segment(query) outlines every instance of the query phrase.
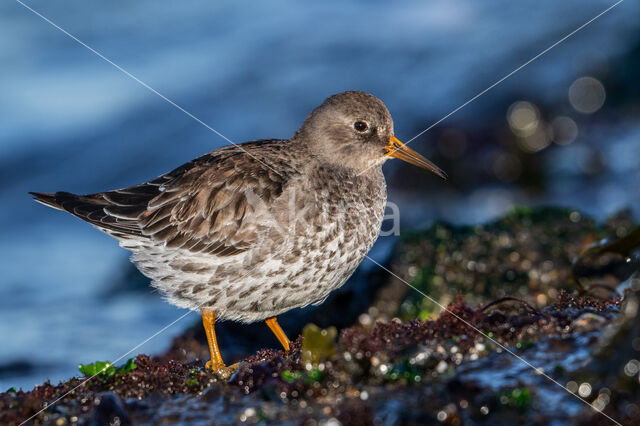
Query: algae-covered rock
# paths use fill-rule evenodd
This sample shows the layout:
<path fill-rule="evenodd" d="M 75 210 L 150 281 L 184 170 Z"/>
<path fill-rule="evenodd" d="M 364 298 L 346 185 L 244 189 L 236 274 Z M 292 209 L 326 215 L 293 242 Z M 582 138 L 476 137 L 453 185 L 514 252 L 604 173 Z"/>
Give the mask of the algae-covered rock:
<path fill-rule="evenodd" d="M 579 212 L 571 209 L 518 207 L 504 217 L 491 223 L 471 226 L 454 226 L 440 222 L 425 231 L 415 231 L 402 234 L 397 250 L 401 255 L 396 256 L 392 264 L 392 270 L 413 286 L 445 306 L 461 293 L 468 303 L 479 305 L 507 296 L 519 298 L 538 308 L 546 306 L 556 297 L 561 289 L 571 292 L 580 288 L 581 283 L 576 280 L 576 274 L 591 275 L 602 270 L 602 265 L 590 269 L 584 264 L 575 270 L 574 261 L 587 247 L 607 237 L 615 239 L 629 235 L 616 245 L 627 249 L 627 242 L 635 237 L 639 230 L 633 230 L 633 221 L 625 211 L 613 217 L 602 226 Z M 442 308 L 400 282 L 405 291 L 396 315 L 405 320 L 435 318 Z M 615 273 L 614 266 L 626 263 L 621 259 L 609 259 L 610 275 Z M 620 280 L 605 275 L 604 279 L 614 284 Z"/>
<path fill-rule="evenodd" d="M 138 424 L 212 424 L 264 423 L 285 424 L 545 424 L 609 424 L 608 416 L 629 425 L 640 415 L 637 378 L 640 371 L 638 335 L 638 281 L 628 277 L 639 265 L 632 259 L 621 266 L 618 254 L 595 253 L 587 258 L 578 257 L 590 245 L 606 237 L 623 238 L 634 230 L 633 221 L 621 214 L 601 226 L 572 209 L 518 209 L 488 225 L 460 227 L 439 223 L 425 231 L 403 234 L 388 268 L 445 307 L 439 306 L 381 269 L 376 279 L 384 283 L 373 304 L 360 315 L 358 323 L 340 330 L 307 324 L 288 352 L 265 348 L 242 360 L 229 380 L 203 368 L 206 343 L 192 335 L 175 340 L 189 345 L 187 351 L 175 349 L 154 359 L 142 354 L 119 368 L 97 363 L 83 367 L 85 374 L 99 373 L 84 385 L 78 377 L 57 385 L 46 383 L 27 392 L 13 389 L 0 395 L 0 424 L 14 425 L 32 417 L 33 425 L 114 422 Z M 601 283 L 614 288 L 621 282 L 627 285 L 602 294 L 590 291 L 588 285 Z M 61 397 L 59 403 L 44 405 Z"/>

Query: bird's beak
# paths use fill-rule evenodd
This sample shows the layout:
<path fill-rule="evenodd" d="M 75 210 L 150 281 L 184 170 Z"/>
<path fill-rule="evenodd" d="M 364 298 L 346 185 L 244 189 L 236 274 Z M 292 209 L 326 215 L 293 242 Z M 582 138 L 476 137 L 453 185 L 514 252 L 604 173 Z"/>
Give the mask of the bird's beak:
<path fill-rule="evenodd" d="M 386 156 L 400 159 L 414 165 L 430 171 L 442 178 L 446 180 L 447 176 L 440 168 L 413 150 L 409 148 L 394 136 L 392 135 L 386 148 L 387 151 Z"/>

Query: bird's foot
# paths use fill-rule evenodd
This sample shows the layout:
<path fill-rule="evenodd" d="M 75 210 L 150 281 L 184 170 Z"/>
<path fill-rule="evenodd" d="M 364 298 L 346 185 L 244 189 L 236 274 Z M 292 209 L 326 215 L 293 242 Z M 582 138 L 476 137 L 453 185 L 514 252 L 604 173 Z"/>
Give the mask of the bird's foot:
<path fill-rule="evenodd" d="M 205 370 L 210 370 L 221 377 L 226 380 L 238 369 L 239 363 L 235 363 L 227 367 L 224 363 L 217 363 L 215 364 L 209 361 L 205 365 Z"/>

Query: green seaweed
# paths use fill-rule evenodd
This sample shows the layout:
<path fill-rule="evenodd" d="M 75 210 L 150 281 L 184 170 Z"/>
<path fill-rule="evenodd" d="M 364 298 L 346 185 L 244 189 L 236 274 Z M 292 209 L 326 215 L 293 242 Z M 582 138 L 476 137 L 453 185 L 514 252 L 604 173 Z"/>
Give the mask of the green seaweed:
<path fill-rule="evenodd" d="M 516 342 L 516 347 L 519 349 L 525 350 L 530 348 L 534 346 L 536 344 L 533 342 L 528 340 L 526 341 L 521 341 L 517 343 Z"/>
<path fill-rule="evenodd" d="M 404 360 L 403 362 L 398 364 L 394 365 L 392 369 L 386 373 L 385 377 L 387 380 L 394 381 L 402 380 L 407 384 L 417 384 L 422 382 L 422 372 L 417 368 L 408 360 Z"/>
<path fill-rule="evenodd" d="M 323 371 L 322 371 L 316 367 L 314 367 L 307 373 L 305 378 L 304 381 L 306 384 L 309 384 L 323 381 L 324 375 Z"/>
<path fill-rule="evenodd" d="M 129 358 L 123 366 L 117 368 L 116 373 L 127 373 L 136 369 L 138 367 L 135 363 L 133 358 Z"/>
<path fill-rule="evenodd" d="M 84 365 L 80 363 L 78 368 L 80 372 L 87 376 L 92 376 L 111 377 L 117 374 L 122 374 L 127 373 L 137 368 L 133 358 L 127 360 L 125 364 L 117 368 L 109 361 L 97 361 L 93 363 Z"/>
<path fill-rule="evenodd" d="M 87 376 L 95 376 L 99 375 L 103 376 L 108 377 L 115 375 L 115 368 L 111 362 L 107 361 L 96 361 L 96 362 L 89 364 L 84 365 L 80 363 L 78 368 L 80 372 Z"/>
<path fill-rule="evenodd" d="M 532 391 L 525 387 L 517 388 L 510 391 L 505 391 L 500 393 L 499 396 L 501 403 L 509 407 L 514 408 L 520 411 L 526 411 L 531 405 L 533 397 Z"/>
<path fill-rule="evenodd" d="M 291 370 L 286 370 L 281 373 L 281 376 L 282 380 L 288 383 L 292 383 L 299 379 L 303 376 L 303 372 L 299 371 L 292 372 Z"/>
<path fill-rule="evenodd" d="M 318 382 L 322 382 L 324 378 L 324 373 L 318 367 L 314 367 L 307 372 L 298 371 L 284 370 L 281 374 L 282 380 L 288 383 L 293 383 L 297 381 L 302 379 L 305 384 L 310 384 Z"/>

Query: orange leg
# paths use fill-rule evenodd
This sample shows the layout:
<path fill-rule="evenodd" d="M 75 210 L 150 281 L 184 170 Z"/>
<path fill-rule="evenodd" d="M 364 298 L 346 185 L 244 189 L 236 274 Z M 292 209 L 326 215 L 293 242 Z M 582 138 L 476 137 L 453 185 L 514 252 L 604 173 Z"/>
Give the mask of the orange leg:
<path fill-rule="evenodd" d="M 286 335 L 277 322 L 276 317 L 271 317 L 265 321 L 268 326 L 278 339 L 286 351 L 289 351 L 290 347 L 290 341 Z"/>
<path fill-rule="evenodd" d="M 211 360 L 206 364 L 206 368 L 210 368 L 215 371 L 225 368 L 217 342 L 214 327 L 215 321 L 216 319 L 214 311 L 206 309 L 202 309 L 202 318 L 210 352 Z"/>

